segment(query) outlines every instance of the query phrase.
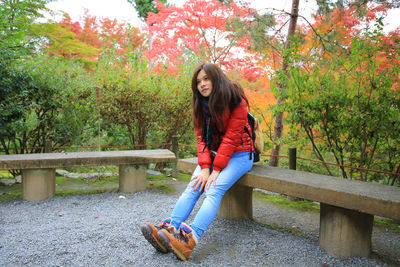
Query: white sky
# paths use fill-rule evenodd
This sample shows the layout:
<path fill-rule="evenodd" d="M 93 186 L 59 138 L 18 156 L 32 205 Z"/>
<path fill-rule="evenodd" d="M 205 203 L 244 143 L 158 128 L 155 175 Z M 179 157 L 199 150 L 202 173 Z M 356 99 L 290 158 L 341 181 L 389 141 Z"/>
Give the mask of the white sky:
<path fill-rule="evenodd" d="M 57 21 L 61 20 L 62 11 L 69 13 L 73 21 L 79 21 L 83 16 L 85 8 L 89 10 L 89 14 L 100 18 L 105 17 L 112 19 L 116 18 L 119 22 L 129 22 L 134 26 L 139 27 L 140 23 L 141 23 L 133 6 L 126 0 L 57 0 L 48 4 L 47 7 L 56 13 L 52 16 L 47 16 L 50 18 Z M 254 8 L 258 9 L 269 8 L 283 9 L 290 12 L 290 9 L 292 0 L 283 0 L 279 1 L 273 0 L 249 0 Z M 400 25 L 400 9 L 390 11 L 384 22 L 389 25 L 384 27 L 387 32 L 394 29 Z M 310 11 L 316 8 L 316 0 L 300 0 L 300 14 L 310 20 Z M 168 0 L 168 2 L 178 6 L 182 6 L 185 0 Z"/>

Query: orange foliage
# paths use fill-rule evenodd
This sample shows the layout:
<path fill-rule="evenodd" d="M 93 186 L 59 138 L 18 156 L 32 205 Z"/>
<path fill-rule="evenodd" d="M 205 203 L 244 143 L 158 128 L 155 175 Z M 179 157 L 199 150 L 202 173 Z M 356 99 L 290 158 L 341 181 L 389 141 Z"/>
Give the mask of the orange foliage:
<path fill-rule="evenodd" d="M 153 39 L 152 48 L 147 54 L 148 58 L 152 60 L 157 64 L 164 64 L 168 60 L 168 66 L 173 68 L 180 63 L 181 56 L 186 54 L 196 57 L 202 61 L 207 61 L 220 65 L 224 70 L 239 69 L 243 71 L 242 75 L 251 81 L 255 81 L 263 74 L 264 69 L 257 64 L 260 58 L 259 54 L 251 52 L 247 49 L 251 46 L 250 35 L 248 34 L 239 38 L 232 33 L 235 29 L 234 23 L 250 23 L 254 10 L 250 8 L 245 4 L 237 5 L 233 0 L 229 5 L 225 5 L 217 0 L 188 0 L 182 7 L 170 6 L 166 6 L 159 1 L 156 2 L 158 13 L 150 13 L 146 21 Z"/>
<path fill-rule="evenodd" d="M 92 47 L 96 48 L 100 51 L 105 47 L 109 48 L 113 47 L 117 49 L 117 54 L 123 54 L 129 48 L 135 49 L 144 46 L 145 37 L 138 28 L 129 26 L 125 23 L 120 23 L 115 19 L 113 20 L 106 18 L 97 19 L 99 18 L 89 15 L 86 9 L 83 19 L 83 26 L 78 22 L 73 22 L 70 16 L 66 12 L 63 19 L 58 24 L 70 26 L 70 31 L 74 33 L 76 39 Z M 99 57 L 98 56 L 86 58 L 90 60 L 95 60 Z"/>
<path fill-rule="evenodd" d="M 270 110 L 271 107 L 276 104 L 276 100 L 272 92 L 266 89 L 257 91 L 252 90 L 244 88 L 245 93 L 249 101 L 250 107 L 250 111 L 258 117 L 261 121 L 261 125 L 264 130 L 271 128 L 272 118 L 272 114 Z"/>

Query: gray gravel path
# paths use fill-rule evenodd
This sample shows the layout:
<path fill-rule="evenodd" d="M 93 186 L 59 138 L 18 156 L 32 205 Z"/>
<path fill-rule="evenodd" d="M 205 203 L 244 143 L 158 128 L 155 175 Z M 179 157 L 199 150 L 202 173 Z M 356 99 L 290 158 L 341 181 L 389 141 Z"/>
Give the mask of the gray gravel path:
<path fill-rule="evenodd" d="M 201 239 L 188 262 L 180 262 L 171 254 L 162 254 L 154 250 L 142 236 L 139 227 L 145 221 L 158 222 L 169 215 L 179 195 L 175 194 L 170 195 L 151 192 L 142 192 L 133 194 L 110 193 L 61 197 L 55 197 L 46 201 L 36 202 L 17 201 L 0 204 L 0 266 L 352 266 L 390 266 L 378 259 L 354 258 L 342 260 L 331 257 L 319 248 L 317 239 L 312 233 L 308 236 L 297 236 L 285 231 L 278 231 L 264 227 L 255 221 L 247 220 L 231 221 L 217 218 Z M 258 206 L 254 210 L 255 216 L 263 212 L 262 208 Z M 119 198 L 122 194 L 126 198 Z M 189 222 L 194 218 L 190 217 Z"/>

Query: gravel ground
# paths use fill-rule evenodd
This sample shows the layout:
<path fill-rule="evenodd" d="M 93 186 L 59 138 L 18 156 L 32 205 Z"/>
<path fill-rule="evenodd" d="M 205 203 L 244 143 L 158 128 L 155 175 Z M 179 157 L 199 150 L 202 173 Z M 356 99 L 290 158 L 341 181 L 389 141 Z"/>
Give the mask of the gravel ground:
<path fill-rule="evenodd" d="M 217 218 L 203 236 L 188 262 L 178 261 L 173 254 L 161 254 L 149 245 L 141 234 L 139 226 L 146 221 L 157 223 L 170 214 L 179 194 L 165 194 L 150 192 L 141 192 L 133 194 L 110 193 L 61 197 L 55 197 L 46 201 L 36 202 L 17 201 L 0 204 L 0 266 L 354 266 L 395 266 L 397 263 L 389 263 L 379 258 L 353 258 L 342 260 L 330 256 L 318 247 L 318 239 L 315 235 L 315 222 L 312 222 L 309 229 L 304 229 L 306 236 L 294 235 L 287 231 L 279 231 L 266 227 L 255 221 L 249 220 L 230 221 Z M 256 202 L 253 215 L 267 221 L 268 209 Z M 289 226 L 302 227 L 303 221 L 287 222 Z M 273 217 L 277 217 L 277 211 L 271 210 Z M 400 239 L 397 234 L 397 245 L 399 249 Z M 282 210 L 278 218 L 285 218 Z M 296 217 L 289 214 L 286 219 Z M 199 202 L 193 213 L 199 208 Z M 192 221 L 192 215 L 187 221 Z"/>

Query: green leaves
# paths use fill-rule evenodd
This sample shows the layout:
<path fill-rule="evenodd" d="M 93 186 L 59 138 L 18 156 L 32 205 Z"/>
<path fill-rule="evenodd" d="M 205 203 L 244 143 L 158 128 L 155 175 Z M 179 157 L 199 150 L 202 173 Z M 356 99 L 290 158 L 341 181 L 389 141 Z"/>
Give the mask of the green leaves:
<path fill-rule="evenodd" d="M 26 0 L 22 1 L 8 0 L 0 1 L 0 60 L 14 60 L 22 57 L 28 54 L 34 50 L 34 44 L 31 38 L 32 31 L 31 30 L 31 26 L 37 18 L 42 17 L 40 13 L 41 11 L 46 10 L 45 5 L 48 1 L 42 0 Z"/>
<path fill-rule="evenodd" d="M 184 135 L 191 128 L 186 126 L 191 122 L 191 95 L 190 84 L 193 65 L 191 61 L 177 69 L 175 73 L 170 73 L 167 68 L 157 68 L 151 67 L 141 52 L 136 50 L 131 51 L 117 58 L 113 49 L 108 49 L 102 56 L 95 74 L 98 80 L 100 96 L 96 101 L 103 119 L 110 125 L 117 125 L 127 130 L 131 144 L 145 144 L 150 140 L 169 140 L 174 135 L 179 134 Z"/>
<path fill-rule="evenodd" d="M 378 29 L 354 36 L 346 53 L 342 53 L 342 57 L 332 57 L 321 60 L 310 57 L 304 68 L 292 64 L 289 70 L 290 75 L 287 80 L 288 90 L 288 100 L 284 108 L 288 112 L 287 121 L 299 125 L 306 133 L 313 146 L 315 152 L 322 157 L 317 151 L 329 151 L 338 164 L 344 164 L 367 168 L 373 167 L 393 172 L 400 166 L 400 158 L 395 159 L 394 155 L 400 156 L 400 130 L 399 126 L 400 110 L 398 90 L 395 85 L 399 83 L 400 68 L 397 63 L 399 59 L 398 55 L 393 58 L 388 59 L 383 45 L 382 34 Z M 343 177 L 356 177 L 363 180 L 369 180 L 374 179 L 372 174 L 364 171 L 349 171 L 341 168 Z"/>
<path fill-rule="evenodd" d="M 90 102 L 87 98 L 95 85 L 86 71 L 78 64 L 72 61 L 66 62 L 61 60 L 44 57 L 34 60 L 21 62 L 17 65 L 1 65 L 0 86 L 0 139 L 3 149 L 8 153 L 18 153 L 37 152 L 41 149 L 27 149 L 31 147 L 42 147 L 45 139 L 50 138 L 58 145 L 70 144 L 79 136 L 92 115 Z"/>

